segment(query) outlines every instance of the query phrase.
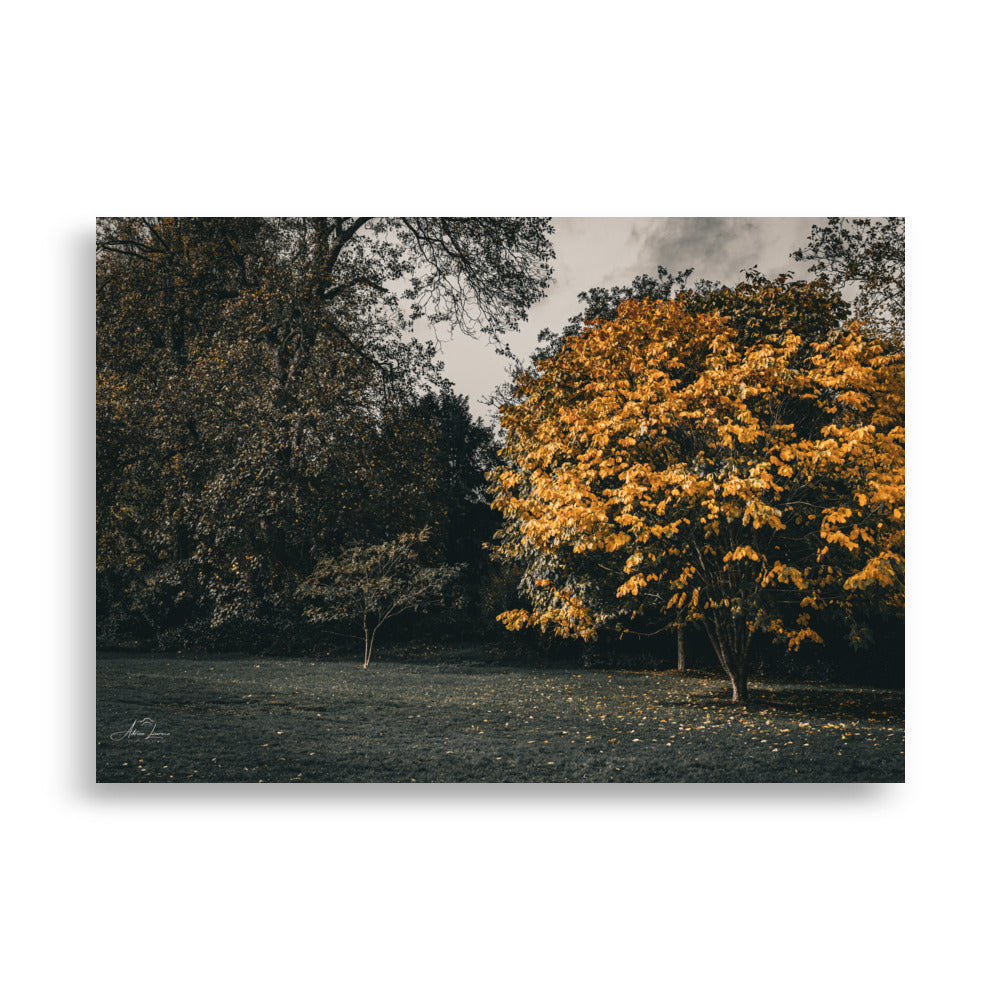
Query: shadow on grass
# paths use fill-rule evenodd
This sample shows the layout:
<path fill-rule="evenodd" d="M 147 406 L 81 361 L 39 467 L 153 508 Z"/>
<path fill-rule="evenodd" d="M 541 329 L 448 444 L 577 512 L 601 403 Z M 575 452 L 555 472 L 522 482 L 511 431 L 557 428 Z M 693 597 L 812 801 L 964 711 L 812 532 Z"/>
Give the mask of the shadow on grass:
<path fill-rule="evenodd" d="M 787 684 L 775 690 L 763 685 L 752 689 L 750 709 L 777 711 L 787 715 L 824 717 L 841 721 L 860 719 L 904 723 L 904 696 L 902 692 L 896 692 L 830 687 L 821 688 L 802 685 L 791 689 Z"/>
<path fill-rule="evenodd" d="M 702 676 L 697 678 L 701 683 L 697 686 L 690 686 L 682 693 L 657 697 L 650 702 L 664 709 L 710 710 L 714 712 L 753 713 L 775 713 L 802 719 L 811 717 L 837 721 L 865 720 L 904 725 L 904 692 L 831 686 L 772 684 L 765 682 L 750 683 L 750 703 L 740 704 L 732 702 L 730 685 L 717 678 Z M 693 675 L 672 675 L 676 677 L 683 676 L 689 685 Z"/>

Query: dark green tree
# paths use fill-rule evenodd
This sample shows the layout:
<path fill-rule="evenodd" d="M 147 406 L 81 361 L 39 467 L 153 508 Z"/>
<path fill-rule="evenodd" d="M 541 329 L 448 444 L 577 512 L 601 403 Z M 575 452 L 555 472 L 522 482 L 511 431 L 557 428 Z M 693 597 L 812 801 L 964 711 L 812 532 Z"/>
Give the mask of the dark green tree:
<path fill-rule="evenodd" d="M 807 345 L 829 339 L 833 331 L 840 329 L 851 312 L 838 291 L 822 280 L 793 280 L 793 274 L 787 273 L 768 278 L 755 269 L 747 269 L 743 274 L 743 280 L 731 286 L 703 286 L 689 291 L 683 289 L 676 297 L 690 315 L 720 313 L 738 333 L 742 345 L 777 341 L 791 330 Z"/>
<path fill-rule="evenodd" d="M 851 300 L 854 317 L 864 322 L 871 333 L 902 345 L 905 335 L 905 223 L 903 218 L 851 218 L 829 217 L 826 227 L 813 226 L 807 247 L 794 251 L 792 258 L 798 262 L 812 261 L 809 269 Z"/>
<path fill-rule="evenodd" d="M 486 475 L 496 462 L 497 445 L 493 431 L 478 418 L 472 418 L 467 398 L 448 389 L 426 393 L 415 404 L 411 418 L 416 425 L 427 429 L 431 437 L 432 449 L 429 461 L 430 474 L 422 500 L 428 511 L 427 523 L 436 526 L 430 547 L 443 561 L 464 563 L 477 568 L 483 564 L 483 544 L 488 541 L 499 521 L 491 510 Z"/>
<path fill-rule="evenodd" d="M 287 638 L 298 626 L 297 584 L 322 554 L 352 543 L 373 543 L 419 528 L 428 513 L 426 500 L 444 469 L 435 452 L 442 434 L 421 418 L 420 396 L 444 384 L 434 346 L 411 337 L 418 317 L 496 341 L 544 291 L 551 272 L 547 219 L 99 219 L 97 250 L 98 630 L 108 638 L 132 633 L 228 642 Z"/>

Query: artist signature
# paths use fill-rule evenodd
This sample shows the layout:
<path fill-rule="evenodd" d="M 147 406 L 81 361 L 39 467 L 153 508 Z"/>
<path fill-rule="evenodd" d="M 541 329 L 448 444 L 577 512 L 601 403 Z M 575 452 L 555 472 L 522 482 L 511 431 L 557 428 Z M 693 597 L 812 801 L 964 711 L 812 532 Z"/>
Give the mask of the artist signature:
<path fill-rule="evenodd" d="M 156 730 L 154 720 L 147 717 L 140 720 L 133 720 L 131 724 L 127 729 L 111 734 L 111 739 L 117 741 L 128 739 L 140 739 L 158 741 L 163 739 L 171 734 Z"/>

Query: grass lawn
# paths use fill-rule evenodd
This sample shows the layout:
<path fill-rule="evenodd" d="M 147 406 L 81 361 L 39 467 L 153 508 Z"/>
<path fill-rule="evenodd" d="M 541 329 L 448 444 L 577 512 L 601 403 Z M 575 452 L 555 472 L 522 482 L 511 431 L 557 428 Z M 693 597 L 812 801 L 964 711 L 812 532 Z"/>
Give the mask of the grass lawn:
<path fill-rule="evenodd" d="M 899 782 L 904 780 L 903 693 L 829 685 L 751 682 L 755 703 L 747 709 L 729 704 L 729 685 L 719 676 L 669 671 L 630 671 L 506 657 L 484 648 L 377 651 L 368 670 L 360 669 L 358 658 L 175 657 L 100 653 L 97 659 L 97 778 L 98 782 Z"/>

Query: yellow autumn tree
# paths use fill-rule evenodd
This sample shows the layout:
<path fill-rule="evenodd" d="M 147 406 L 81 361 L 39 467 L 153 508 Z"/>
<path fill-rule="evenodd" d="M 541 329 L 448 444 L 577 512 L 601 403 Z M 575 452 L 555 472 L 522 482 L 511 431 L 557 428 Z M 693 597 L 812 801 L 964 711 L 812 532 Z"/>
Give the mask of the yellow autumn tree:
<path fill-rule="evenodd" d="M 531 606 L 499 616 L 508 629 L 531 627 L 589 639 L 613 622 L 618 629 L 653 612 L 668 620 L 702 623 L 738 703 L 747 700 L 747 653 L 754 633 L 766 633 L 795 650 L 805 641 L 821 641 L 816 618 L 854 614 L 862 604 L 903 610 L 904 412 L 902 353 L 866 335 L 862 327 L 833 324 L 825 336 L 797 334 L 793 310 L 783 327 L 750 337 L 719 312 L 694 314 L 680 301 L 628 300 L 611 321 L 596 321 L 562 340 L 559 350 L 516 379 L 513 402 L 500 411 L 505 435 L 501 466 L 491 475 L 496 507 L 506 519 L 499 546 L 501 556 L 526 568 L 521 587 Z"/>

